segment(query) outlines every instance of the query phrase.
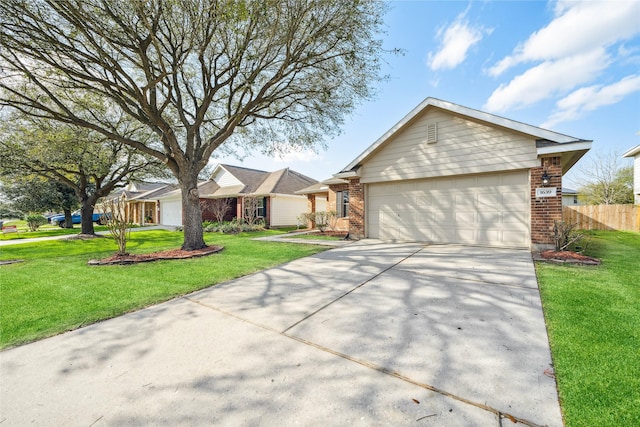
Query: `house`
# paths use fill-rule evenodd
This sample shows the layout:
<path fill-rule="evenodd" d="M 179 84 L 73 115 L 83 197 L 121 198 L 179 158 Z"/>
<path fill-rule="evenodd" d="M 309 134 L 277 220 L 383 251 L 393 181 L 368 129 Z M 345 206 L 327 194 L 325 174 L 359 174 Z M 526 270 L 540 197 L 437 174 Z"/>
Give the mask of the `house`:
<path fill-rule="evenodd" d="M 138 225 L 157 224 L 159 220 L 159 203 L 158 196 L 177 187 L 173 185 L 161 182 L 151 182 L 137 181 L 135 182 L 130 182 L 122 189 L 109 196 L 111 198 L 120 197 L 124 197 L 126 204 L 125 216 L 126 220 Z"/>
<path fill-rule="evenodd" d="M 408 241 L 467 244 L 522 248 L 547 247 L 553 243 L 553 221 L 562 219 L 562 176 L 591 148 L 591 141 L 579 139 L 434 98 L 427 98 L 343 169 L 332 176 L 339 182 L 329 181 L 315 190 L 311 188 L 303 189 L 311 207 L 318 197 L 327 199 L 327 205 L 346 220 L 352 238 L 375 238 L 391 241 Z"/>
<path fill-rule="evenodd" d="M 634 163 L 633 168 L 634 172 L 633 177 L 633 186 L 634 200 L 635 204 L 640 205 L 640 144 L 629 150 L 623 154 L 623 157 L 633 158 Z"/>
<path fill-rule="evenodd" d="M 578 197 L 578 193 L 576 190 L 563 187 L 562 188 L 562 205 L 565 206 L 578 206 L 582 204 L 579 200 Z"/>
<path fill-rule="evenodd" d="M 263 219 L 268 226 L 273 227 L 295 226 L 299 215 L 307 210 L 307 198 L 295 192 L 318 182 L 311 178 L 287 168 L 273 172 L 269 172 L 230 165 L 219 164 L 214 169 L 209 180 L 199 183 L 198 188 L 204 220 L 216 220 L 211 208 L 216 200 L 223 200 L 229 207 L 224 219 L 229 220 L 243 216 L 244 211 L 250 206 L 256 216 Z M 160 196 L 160 222 L 165 225 L 182 225 L 182 205 L 180 188 Z"/>

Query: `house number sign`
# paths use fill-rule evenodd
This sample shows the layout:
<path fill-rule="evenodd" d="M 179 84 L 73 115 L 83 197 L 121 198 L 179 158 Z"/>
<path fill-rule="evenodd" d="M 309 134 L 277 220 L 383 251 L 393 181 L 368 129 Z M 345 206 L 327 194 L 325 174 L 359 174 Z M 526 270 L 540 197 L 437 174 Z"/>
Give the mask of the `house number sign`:
<path fill-rule="evenodd" d="M 536 188 L 536 197 L 555 197 L 557 193 L 557 188 L 553 187 L 554 188 L 544 187 L 542 188 Z"/>

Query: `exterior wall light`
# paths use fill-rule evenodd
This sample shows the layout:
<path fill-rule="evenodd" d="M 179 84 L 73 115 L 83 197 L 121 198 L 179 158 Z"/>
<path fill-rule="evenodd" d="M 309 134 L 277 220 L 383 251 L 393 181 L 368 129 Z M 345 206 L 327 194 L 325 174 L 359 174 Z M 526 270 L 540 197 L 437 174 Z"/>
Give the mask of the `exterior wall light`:
<path fill-rule="evenodd" d="M 542 185 L 544 186 L 548 186 L 550 183 L 550 177 L 545 170 L 542 176 Z"/>

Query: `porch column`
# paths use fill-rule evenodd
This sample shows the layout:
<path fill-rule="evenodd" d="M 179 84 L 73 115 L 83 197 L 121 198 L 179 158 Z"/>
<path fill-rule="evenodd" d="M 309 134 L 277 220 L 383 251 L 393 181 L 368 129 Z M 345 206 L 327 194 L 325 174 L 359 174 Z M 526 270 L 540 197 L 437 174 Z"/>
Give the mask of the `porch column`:
<path fill-rule="evenodd" d="M 359 178 L 349 179 L 349 231 L 350 237 L 358 239 L 365 237 L 364 216 L 364 197 L 363 184 L 361 184 Z"/>
<path fill-rule="evenodd" d="M 307 195 L 308 201 L 308 208 L 309 212 L 313 214 L 314 213 L 316 212 L 316 195 L 314 194 L 309 194 Z M 315 217 L 311 217 L 308 222 L 307 225 L 308 228 L 313 229 L 315 228 L 315 221 L 311 218 Z"/>

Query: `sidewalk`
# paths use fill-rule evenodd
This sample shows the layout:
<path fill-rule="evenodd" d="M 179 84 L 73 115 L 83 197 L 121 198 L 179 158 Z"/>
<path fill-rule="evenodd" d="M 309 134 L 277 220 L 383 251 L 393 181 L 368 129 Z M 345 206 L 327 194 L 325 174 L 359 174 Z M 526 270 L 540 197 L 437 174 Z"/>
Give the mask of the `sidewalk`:
<path fill-rule="evenodd" d="M 6 240 L 0 240 L 0 247 L 3 246 L 15 245 L 20 244 L 38 242 L 42 241 L 59 240 L 69 238 L 76 236 L 76 234 L 66 235 L 62 235 L 46 237 L 30 238 L 25 238 Z M 173 226 L 154 225 L 156 226 L 137 227 L 130 230 L 132 232 L 140 231 L 161 230 L 168 230 L 173 231 L 177 228 Z M 95 234 L 102 235 L 107 235 L 110 233 L 107 231 L 102 231 Z"/>

